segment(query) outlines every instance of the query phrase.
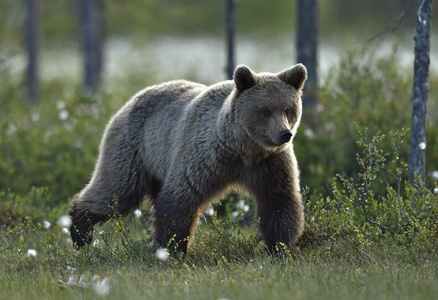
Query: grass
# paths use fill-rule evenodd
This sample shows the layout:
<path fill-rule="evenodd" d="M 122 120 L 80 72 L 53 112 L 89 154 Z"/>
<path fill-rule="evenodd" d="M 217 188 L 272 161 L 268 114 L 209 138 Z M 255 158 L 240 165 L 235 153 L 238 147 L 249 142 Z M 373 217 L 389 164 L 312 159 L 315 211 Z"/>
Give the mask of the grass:
<path fill-rule="evenodd" d="M 96 234 L 97 244 L 78 252 L 71 247 L 69 238 L 60 226 L 55 225 L 48 229 L 40 227 L 9 231 L 1 234 L 3 244 L 0 248 L 0 274 L 1 290 L 0 299 L 93 299 L 99 296 L 109 299 L 330 299 L 433 299 L 438 293 L 438 264 L 433 254 L 415 253 L 414 248 L 400 247 L 388 236 L 366 247 L 355 247 L 353 242 L 346 239 L 344 244 L 311 246 L 302 242 L 294 252 L 287 251 L 282 257 L 274 257 L 267 253 L 256 230 L 252 225 L 244 228 L 237 226 L 237 220 L 218 221 L 214 219 L 200 226 L 186 259 L 171 258 L 163 262 L 155 257 L 153 243 L 149 232 L 143 228 L 141 218 L 134 218 L 127 222 L 106 224 L 96 229 L 101 231 Z M 28 249 L 36 249 L 37 255 L 28 256 Z"/>

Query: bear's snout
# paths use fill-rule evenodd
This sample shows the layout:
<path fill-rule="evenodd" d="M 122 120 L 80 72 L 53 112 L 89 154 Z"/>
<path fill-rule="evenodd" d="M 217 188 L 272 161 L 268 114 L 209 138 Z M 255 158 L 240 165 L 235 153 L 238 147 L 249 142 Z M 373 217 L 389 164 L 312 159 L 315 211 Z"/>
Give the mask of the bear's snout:
<path fill-rule="evenodd" d="M 281 131 L 279 135 L 280 135 L 280 140 L 282 143 L 286 143 L 290 141 L 292 137 L 292 134 L 290 130 L 284 130 L 282 131 Z"/>

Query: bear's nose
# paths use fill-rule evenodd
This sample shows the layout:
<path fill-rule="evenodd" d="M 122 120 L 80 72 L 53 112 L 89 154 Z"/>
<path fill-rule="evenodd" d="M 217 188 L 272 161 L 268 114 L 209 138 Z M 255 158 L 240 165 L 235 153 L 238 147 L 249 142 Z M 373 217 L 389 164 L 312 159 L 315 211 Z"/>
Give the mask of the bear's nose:
<path fill-rule="evenodd" d="M 280 132 L 280 139 L 282 143 L 286 143 L 289 142 L 292 136 L 292 134 L 289 130 L 285 130 Z"/>

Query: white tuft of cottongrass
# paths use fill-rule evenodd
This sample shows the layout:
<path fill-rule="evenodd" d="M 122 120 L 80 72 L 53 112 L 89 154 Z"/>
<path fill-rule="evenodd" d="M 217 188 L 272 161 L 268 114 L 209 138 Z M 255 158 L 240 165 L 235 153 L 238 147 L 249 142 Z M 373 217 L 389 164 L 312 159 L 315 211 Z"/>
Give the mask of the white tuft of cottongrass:
<path fill-rule="evenodd" d="M 77 271 L 77 268 L 74 268 L 70 266 L 67 266 L 67 271 L 73 273 Z"/>
<path fill-rule="evenodd" d="M 64 227 L 63 229 L 62 227 L 62 232 L 68 235 L 70 234 L 69 229 L 68 229 Z"/>
<path fill-rule="evenodd" d="M 161 261 L 167 261 L 169 258 L 169 254 L 167 250 L 163 248 L 158 248 L 155 253 L 156 258 Z"/>
<path fill-rule="evenodd" d="M 65 215 L 61 216 L 58 220 L 58 225 L 65 228 L 69 228 L 72 224 L 72 222 L 70 216 Z"/>
<path fill-rule="evenodd" d="M 420 150 L 425 150 L 426 148 L 426 143 L 424 142 L 420 142 L 418 146 Z"/>
<path fill-rule="evenodd" d="M 137 219 L 138 218 L 142 216 L 142 214 L 141 210 L 138 209 L 134 211 L 134 215 Z"/>
<path fill-rule="evenodd" d="M 211 206 L 209 209 L 205 210 L 205 211 L 204 213 L 208 216 L 213 216 L 215 211 Z"/>
<path fill-rule="evenodd" d="M 81 274 L 78 284 L 79 286 L 84 287 L 87 285 L 86 280 L 86 278 L 84 274 Z"/>
<path fill-rule="evenodd" d="M 246 212 L 250 211 L 249 210 L 249 206 L 245 201 L 241 199 L 242 200 L 239 200 L 236 204 L 236 209 Z"/>
<path fill-rule="evenodd" d="M 64 109 L 65 107 L 66 106 L 64 101 L 62 100 L 58 100 L 56 104 L 57 109 L 60 110 Z"/>
<path fill-rule="evenodd" d="M 67 284 L 69 285 L 73 285 L 76 284 L 76 277 L 77 276 L 74 275 L 70 276 Z"/>
<path fill-rule="evenodd" d="M 33 257 L 37 255 L 37 251 L 34 249 L 28 249 L 27 254 L 28 257 Z"/>
<path fill-rule="evenodd" d="M 109 282 L 107 278 L 102 279 L 104 280 L 98 280 L 94 281 L 92 286 L 93 288 L 94 293 L 98 296 L 103 297 L 108 295 L 110 291 L 110 287 Z"/>
<path fill-rule="evenodd" d="M 43 225 L 42 223 L 43 228 L 48 229 L 51 227 L 51 223 L 48 221 L 47 220 L 43 221 Z"/>
<path fill-rule="evenodd" d="M 63 121 L 67 120 L 69 116 L 69 112 L 65 109 L 61 110 L 58 114 L 58 119 L 62 121 Z"/>
<path fill-rule="evenodd" d="M 434 170 L 432 173 L 432 176 L 434 180 L 438 180 L 438 170 Z"/>
<path fill-rule="evenodd" d="M 241 199 L 242 200 L 239 200 L 236 204 L 236 209 L 241 210 L 243 210 L 245 205 L 246 205 L 245 201 Z"/>
<path fill-rule="evenodd" d="M 100 241 L 98 240 L 100 239 L 95 239 L 93 242 L 93 247 L 97 247 L 98 246 Z"/>
<path fill-rule="evenodd" d="M 438 194 L 438 187 L 436 188 L 434 188 L 434 193 L 437 194 Z"/>
<path fill-rule="evenodd" d="M 33 122 L 37 122 L 40 118 L 40 114 L 37 112 L 32 112 L 31 115 L 31 119 Z"/>
<path fill-rule="evenodd" d="M 312 139 L 314 138 L 314 133 L 312 129 L 308 128 L 304 130 L 304 134 L 307 138 Z"/>

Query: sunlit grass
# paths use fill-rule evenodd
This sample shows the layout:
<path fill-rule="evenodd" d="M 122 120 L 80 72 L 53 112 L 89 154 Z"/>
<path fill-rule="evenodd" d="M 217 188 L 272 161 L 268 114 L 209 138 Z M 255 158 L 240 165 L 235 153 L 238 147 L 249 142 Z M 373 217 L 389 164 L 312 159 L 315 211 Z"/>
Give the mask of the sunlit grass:
<path fill-rule="evenodd" d="M 0 298 L 9 299 L 58 299 L 66 297 L 70 299 L 91 298 L 104 295 L 108 299 L 246 299 L 268 299 L 272 297 L 282 299 L 432 299 L 438 291 L 436 284 L 438 275 L 436 262 L 427 262 L 421 265 L 402 264 L 390 259 L 361 265 L 353 264 L 346 259 L 330 259 L 314 257 L 300 256 L 278 259 L 261 252 L 252 258 L 232 263 L 221 260 L 214 264 L 200 263 L 189 259 L 187 263 L 173 259 L 166 262 L 156 260 L 146 264 L 138 263 L 137 259 L 129 259 L 122 264 L 113 260 L 109 257 L 100 257 L 90 253 L 79 258 L 73 251 L 64 250 L 56 258 L 57 262 L 48 262 L 50 256 L 44 253 L 31 257 L 2 254 L 2 259 L 5 263 L 0 269 L 3 294 Z M 79 268 L 73 268 L 68 265 L 73 260 L 81 261 Z M 87 259 L 92 260 L 102 259 L 100 263 L 92 262 L 91 266 L 86 263 Z M 14 260 L 20 262 L 15 265 Z"/>
<path fill-rule="evenodd" d="M 143 227 L 138 216 L 126 222 L 114 222 L 103 226 L 95 238 L 101 241 L 78 252 L 71 247 L 71 241 L 63 231 L 67 219 L 64 215 L 54 226 L 49 228 L 39 227 L 15 232 L 19 237 L 14 247 L 7 249 L 4 245 L 0 250 L 0 280 L 2 284 L 0 299 L 89 299 L 100 297 L 107 299 L 328 299 L 432 299 L 438 292 L 438 265 L 433 254 L 412 255 L 416 251 L 398 247 L 389 237 L 363 249 L 350 247 L 347 240 L 345 250 L 334 252 L 326 248 L 312 248 L 302 245 L 295 250 L 279 257 L 270 255 L 263 245 L 253 225 L 243 228 L 236 225 L 237 220 L 222 221 L 213 219 L 201 226 L 185 260 L 169 256 L 164 249 L 155 250 L 147 231 Z M 6 245 L 13 242 L 14 228 L 10 237 L 3 231 L 0 238 L 7 240 Z M 106 236 L 108 230 L 113 233 Z"/>

